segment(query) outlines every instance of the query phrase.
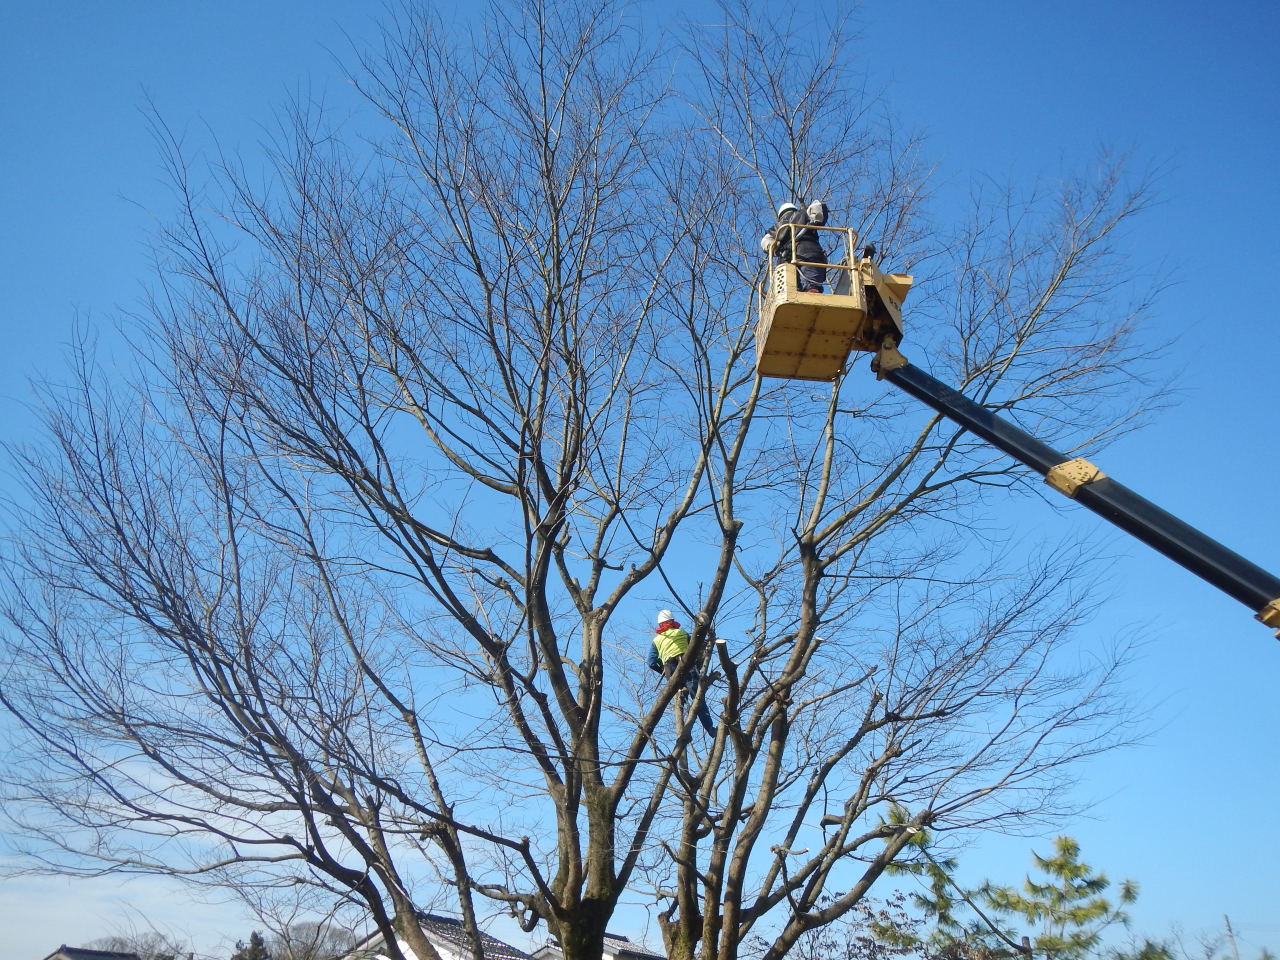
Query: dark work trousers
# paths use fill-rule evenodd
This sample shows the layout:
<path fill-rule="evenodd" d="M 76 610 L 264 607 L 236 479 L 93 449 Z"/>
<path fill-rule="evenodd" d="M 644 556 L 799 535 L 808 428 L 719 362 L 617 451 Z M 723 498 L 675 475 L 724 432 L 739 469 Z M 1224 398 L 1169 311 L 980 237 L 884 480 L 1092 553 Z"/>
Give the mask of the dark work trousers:
<path fill-rule="evenodd" d="M 684 676 L 684 691 L 688 698 L 688 703 L 692 705 L 697 695 L 699 677 L 697 667 L 691 667 Z M 714 737 L 716 733 L 716 727 L 712 719 L 704 697 L 703 701 L 699 704 L 696 716 L 705 730 Z M 674 675 L 679 662 L 679 658 L 671 658 L 664 663 L 663 672 L 664 678 L 669 679 Z"/>
<path fill-rule="evenodd" d="M 804 292 L 822 293 L 827 271 L 825 267 L 799 265 L 797 269 L 798 277 L 798 287 Z"/>
<path fill-rule="evenodd" d="M 796 268 L 797 274 L 797 288 L 799 292 L 810 292 L 821 293 L 826 280 L 827 268 L 823 266 L 807 266 L 798 264 Z M 797 260 L 808 260 L 811 256 L 814 262 L 826 262 L 825 254 L 819 250 L 815 257 L 812 251 L 808 251 L 809 256 L 798 255 Z M 791 260 L 779 258 L 777 263 L 787 263 Z"/>

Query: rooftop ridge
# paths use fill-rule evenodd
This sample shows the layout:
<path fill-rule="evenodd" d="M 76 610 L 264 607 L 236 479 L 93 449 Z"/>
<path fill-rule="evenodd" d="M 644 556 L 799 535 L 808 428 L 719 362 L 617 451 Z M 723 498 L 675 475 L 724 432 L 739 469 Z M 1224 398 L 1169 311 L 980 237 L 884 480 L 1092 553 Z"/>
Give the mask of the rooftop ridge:
<path fill-rule="evenodd" d="M 49 955 L 49 958 L 61 953 L 73 957 L 78 956 L 85 957 L 86 959 L 95 957 L 104 958 L 138 958 L 138 953 L 131 951 L 116 951 L 82 947 L 73 947 L 63 944 Z"/>

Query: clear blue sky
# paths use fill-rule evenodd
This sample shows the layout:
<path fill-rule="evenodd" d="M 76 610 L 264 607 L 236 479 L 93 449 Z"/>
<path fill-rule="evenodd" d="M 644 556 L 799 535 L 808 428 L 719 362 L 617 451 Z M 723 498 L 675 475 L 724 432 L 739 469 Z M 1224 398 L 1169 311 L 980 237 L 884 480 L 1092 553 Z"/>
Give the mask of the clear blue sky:
<path fill-rule="evenodd" d="M 1163 201 L 1132 237 L 1139 260 L 1177 262 L 1179 282 L 1162 299 L 1152 339 L 1179 336 L 1167 363 L 1184 374 L 1185 400 L 1099 458 L 1106 471 L 1274 572 L 1280 570 L 1280 513 L 1276 508 L 1280 415 L 1280 307 L 1276 287 L 1280 248 L 1280 6 L 1262 2 L 974 0 L 868 0 L 861 8 L 869 63 L 905 125 L 925 130 L 944 177 L 963 185 L 972 173 L 1033 177 L 1090 157 L 1104 142 L 1136 147 L 1143 158 L 1172 161 Z M 32 372 L 57 372 L 77 312 L 101 324 L 135 301 L 147 276 L 148 209 L 164 215 L 168 201 L 141 110 L 147 92 L 175 126 L 208 124 L 225 144 L 251 151 L 284 95 L 302 85 L 349 102 L 328 50 L 345 51 L 343 32 L 366 33 L 381 4 L 331 0 L 224 0 L 218 4 L 147 0 L 0 0 L 0 396 L 3 439 L 29 437 L 25 380 Z M 1272 816 L 1280 783 L 1280 645 L 1240 607 L 1146 549 L 1114 539 L 1119 555 L 1100 631 L 1140 628 L 1151 642 L 1134 682 L 1134 694 L 1155 703 L 1149 743 L 1090 765 L 1080 795 L 1098 801 L 1090 816 L 1067 825 L 1093 864 L 1142 882 L 1134 929 L 1161 933 L 1174 920 L 1192 931 L 1218 926 L 1227 912 L 1241 933 L 1241 960 L 1251 960 L 1264 943 L 1280 949 L 1280 843 Z M 128 921 L 127 907 L 193 935 L 205 946 L 248 933 L 234 908 L 194 904 L 156 882 L 18 880 L 0 884 L 0 960 L 36 960 L 63 942 L 77 944 Z M 1025 871 L 1030 840 L 996 838 L 965 855 L 969 875 L 1015 880 Z M 1057 517 L 1045 507 L 1042 524 L 1101 524 L 1077 510 Z M 1011 513 L 1010 524 L 1037 522 L 1025 507 Z"/>

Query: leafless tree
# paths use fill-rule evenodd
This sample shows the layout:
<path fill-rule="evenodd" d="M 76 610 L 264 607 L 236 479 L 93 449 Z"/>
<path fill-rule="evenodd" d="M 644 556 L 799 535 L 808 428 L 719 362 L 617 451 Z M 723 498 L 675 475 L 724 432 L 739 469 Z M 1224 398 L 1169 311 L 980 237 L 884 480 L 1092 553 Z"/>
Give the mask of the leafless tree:
<path fill-rule="evenodd" d="M 177 960 L 190 957 L 194 954 L 188 943 L 181 938 L 155 929 L 138 929 L 137 927 L 91 941 L 86 946 L 92 949 L 136 954 L 142 960 Z"/>
<path fill-rule="evenodd" d="M 896 891 L 885 900 L 864 899 L 851 911 L 832 923 L 809 930 L 796 941 L 790 954 L 798 960 L 892 960 L 899 957 L 920 957 L 921 953 L 914 944 L 905 944 L 905 938 L 896 939 L 884 936 L 882 931 L 890 929 L 896 932 L 914 932 L 924 925 L 922 919 L 908 908 L 906 895 Z M 742 945 L 741 956 L 756 956 L 768 949 L 768 941 L 752 938 Z"/>
<path fill-rule="evenodd" d="M 267 939 L 267 947 L 274 960 L 331 960 L 347 955 L 356 945 L 356 937 L 351 931 L 339 926 L 311 921 L 303 921 L 288 926 Z"/>
<path fill-rule="evenodd" d="M 740 534 L 734 564 L 752 620 L 746 648 L 717 647 L 727 686 L 720 737 L 704 751 L 679 754 L 675 786 L 683 801 L 678 834 L 652 862 L 653 895 L 668 902 L 658 915 L 670 956 L 736 957 L 745 937 L 773 929 L 766 960 L 785 956 L 806 933 L 848 914 L 893 863 L 934 833 L 1023 822 L 1054 813 L 1066 763 L 1113 744 L 1122 715 L 1102 694 L 1107 677 L 1069 667 L 1056 651 L 1083 613 L 1079 557 L 1057 549 L 1027 563 L 1015 578 L 1000 563 L 983 572 L 960 567 L 938 520 L 971 537 L 976 508 L 988 492 L 1022 484 L 1026 475 L 937 416 L 914 415 L 856 383 L 806 405 L 788 391 L 757 398 L 757 419 L 777 396 L 786 441 L 752 505 L 767 504 L 750 540 Z M 757 176 L 761 194 L 808 197 L 851 167 L 876 202 L 853 203 L 891 251 L 907 260 L 926 251 L 936 293 L 912 319 L 935 318 L 924 355 L 961 389 L 1067 449 L 1091 447 L 1132 426 L 1155 391 L 1134 383 L 1142 366 L 1131 334 L 1149 305 L 1145 290 L 1129 296 L 1131 277 L 1117 251 L 1117 235 L 1148 199 L 1149 182 L 1125 183 L 1122 162 L 1106 157 L 1096 170 L 1026 194 L 974 192 L 971 218 L 940 249 L 920 251 L 911 207 L 921 187 L 907 156 L 887 150 L 888 162 L 874 181 L 857 162 L 871 131 L 861 102 L 840 95 L 853 86 L 841 59 L 839 24 L 815 45 L 810 34 L 742 3 L 726 6 L 718 43 L 701 31 L 687 46 L 698 61 L 701 83 L 690 97 L 708 131 L 738 166 Z M 734 503 L 740 494 L 713 469 L 719 503 Z"/>
<path fill-rule="evenodd" d="M 299 884 L 291 888 L 248 886 L 232 882 L 232 886 L 256 919 L 266 931 L 264 947 L 274 960 L 327 960 L 348 955 L 366 937 L 367 909 L 353 909 L 350 903 L 333 897 L 326 891 L 307 884 Z M 420 903 L 423 908 L 430 908 L 430 903 Z"/>
<path fill-rule="evenodd" d="M 963 390 L 1074 449 L 1124 430 L 1142 393 L 1132 332 L 1145 304 L 1120 305 L 1114 233 L 1144 202 L 1115 169 L 1065 183 L 1047 220 L 1037 200 L 984 202 L 946 244 L 921 220 L 928 171 L 848 67 L 856 49 L 845 24 L 760 23 L 751 5 L 727 7 L 676 45 L 653 41 L 637 11 L 602 0 L 494 8 L 467 33 L 409 9 L 354 77 L 387 128 L 369 148 L 302 107 L 272 153 L 269 182 L 225 159 L 202 187 L 177 140 L 166 141 L 182 216 L 161 238 L 158 287 L 136 334 L 138 369 L 122 383 L 81 352 L 72 385 L 44 387 L 50 444 L 16 456 L 28 496 L 7 554 L 5 705 L 14 720 L 5 812 L 20 826 L 29 863 L 71 873 L 158 872 L 237 890 L 259 904 L 304 889 L 330 912 L 366 911 L 393 955 L 438 960 L 416 912 L 433 895 L 460 912 L 477 960 L 485 902 L 551 931 L 570 960 L 599 958 L 607 921 L 627 889 L 657 900 L 670 956 L 736 956 L 745 938 L 771 929 L 770 960 L 812 929 L 846 916 L 921 831 L 974 831 L 1051 815 L 1068 763 L 1117 742 L 1125 719 L 1108 697 L 1113 665 L 1081 667 L 1059 651 L 1088 606 L 1078 551 L 1049 548 L 1038 561 L 968 541 L 988 499 L 1024 482 L 1022 474 L 947 425 L 885 395 L 862 375 L 828 388 L 761 381 L 752 364 L 758 234 L 778 197 L 827 198 L 900 266 L 927 265 L 936 282 L 919 315 L 940 317 L 929 354 Z M 685 610 L 693 639 L 676 676 L 646 689 L 642 662 L 650 616 L 661 600 Z M 716 737 L 701 741 L 680 693 L 685 668 L 699 669 L 722 717 Z"/>

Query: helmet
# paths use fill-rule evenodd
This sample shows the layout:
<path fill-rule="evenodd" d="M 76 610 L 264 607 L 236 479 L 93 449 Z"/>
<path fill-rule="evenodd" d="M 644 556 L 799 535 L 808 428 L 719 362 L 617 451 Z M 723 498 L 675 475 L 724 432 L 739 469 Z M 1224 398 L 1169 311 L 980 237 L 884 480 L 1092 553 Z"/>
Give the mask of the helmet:
<path fill-rule="evenodd" d="M 788 200 L 780 205 L 777 210 L 777 215 L 779 216 L 788 211 L 794 211 L 799 210 L 798 205 Z"/>
<path fill-rule="evenodd" d="M 661 623 L 674 620 L 675 618 L 672 611 L 665 609 L 658 611 L 657 622 Z"/>

